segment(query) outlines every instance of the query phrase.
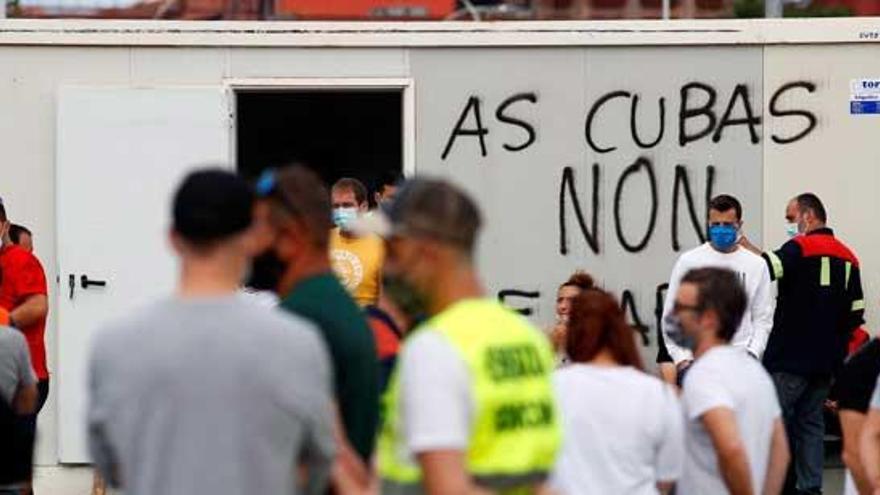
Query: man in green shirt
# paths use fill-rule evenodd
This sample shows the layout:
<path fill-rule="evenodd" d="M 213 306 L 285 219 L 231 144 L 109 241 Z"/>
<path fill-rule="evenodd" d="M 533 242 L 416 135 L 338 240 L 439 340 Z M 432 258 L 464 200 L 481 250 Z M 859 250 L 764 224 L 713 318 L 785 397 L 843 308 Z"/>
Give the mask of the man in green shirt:
<path fill-rule="evenodd" d="M 301 166 L 294 166 L 276 171 L 268 171 L 256 183 L 256 192 L 269 204 L 264 221 L 274 238 L 267 257 L 276 258 L 278 280 L 275 287 L 282 298 L 282 308 L 312 321 L 322 333 L 331 354 L 335 383 L 335 395 L 345 436 L 362 461 L 368 465 L 374 449 L 379 415 L 379 368 L 373 336 L 361 311 L 332 272 L 328 252 L 329 231 L 332 227 L 329 193 L 319 178 L 311 171 Z"/>

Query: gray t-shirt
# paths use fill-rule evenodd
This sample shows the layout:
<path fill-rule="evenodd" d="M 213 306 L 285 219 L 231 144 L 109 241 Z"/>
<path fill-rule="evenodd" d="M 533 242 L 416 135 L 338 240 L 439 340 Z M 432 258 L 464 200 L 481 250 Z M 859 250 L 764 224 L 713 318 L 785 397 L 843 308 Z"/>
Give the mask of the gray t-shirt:
<path fill-rule="evenodd" d="M 12 328 L 0 326 L 0 399 L 4 401 L 11 406 L 16 393 L 20 387 L 32 385 L 37 381 L 32 367 L 26 340 L 21 332 Z"/>
<path fill-rule="evenodd" d="M 123 487 L 127 495 L 262 494 L 300 494 L 296 466 L 305 462 L 311 477 L 307 493 L 320 493 L 324 488 L 334 453 L 331 376 L 328 353 L 316 331 L 305 321 L 273 309 L 264 308 L 232 295 L 220 298 L 163 300 L 128 319 L 107 326 L 97 335 L 90 360 L 89 440 L 94 462 L 108 480 Z"/>

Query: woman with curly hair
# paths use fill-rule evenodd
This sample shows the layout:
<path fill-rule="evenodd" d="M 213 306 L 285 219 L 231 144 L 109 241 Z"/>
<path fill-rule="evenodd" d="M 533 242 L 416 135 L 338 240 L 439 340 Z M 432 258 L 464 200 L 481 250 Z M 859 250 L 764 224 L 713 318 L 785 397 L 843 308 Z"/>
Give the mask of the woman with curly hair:
<path fill-rule="evenodd" d="M 572 301 L 585 290 L 590 289 L 594 287 L 594 280 L 590 275 L 582 271 L 576 271 L 557 289 L 556 310 L 556 321 L 554 326 L 549 333 L 553 347 L 562 362 L 566 361 L 564 351 L 568 320 L 571 309 Z"/>

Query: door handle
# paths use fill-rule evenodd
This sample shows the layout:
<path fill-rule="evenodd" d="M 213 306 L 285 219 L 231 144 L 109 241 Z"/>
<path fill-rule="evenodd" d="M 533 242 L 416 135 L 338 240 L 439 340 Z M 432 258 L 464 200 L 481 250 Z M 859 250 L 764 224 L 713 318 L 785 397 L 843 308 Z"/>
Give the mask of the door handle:
<path fill-rule="evenodd" d="M 105 287 L 107 284 L 107 282 L 102 280 L 90 280 L 87 275 L 82 275 L 80 278 L 80 284 L 82 289 L 87 289 L 92 286 L 97 287 Z"/>

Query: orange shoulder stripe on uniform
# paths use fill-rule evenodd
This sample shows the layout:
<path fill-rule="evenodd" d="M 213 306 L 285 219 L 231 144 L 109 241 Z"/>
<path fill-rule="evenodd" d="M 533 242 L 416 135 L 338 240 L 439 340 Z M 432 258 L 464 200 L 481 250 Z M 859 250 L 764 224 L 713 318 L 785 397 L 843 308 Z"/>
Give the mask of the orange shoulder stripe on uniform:
<path fill-rule="evenodd" d="M 794 239 L 801 248 L 804 257 L 810 257 L 829 256 L 845 260 L 850 262 L 857 267 L 859 266 L 859 261 L 852 251 L 835 237 L 831 235 L 823 234 L 815 234 L 813 235 L 805 235 L 799 236 Z"/>

